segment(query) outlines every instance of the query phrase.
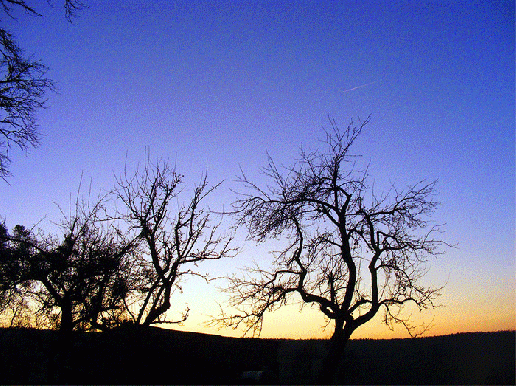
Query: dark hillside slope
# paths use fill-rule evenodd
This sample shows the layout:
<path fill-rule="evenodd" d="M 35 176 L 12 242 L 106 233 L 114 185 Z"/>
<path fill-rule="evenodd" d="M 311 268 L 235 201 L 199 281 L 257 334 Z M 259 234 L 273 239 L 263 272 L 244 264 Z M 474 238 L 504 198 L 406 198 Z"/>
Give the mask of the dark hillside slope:
<path fill-rule="evenodd" d="M 415 339 L 375 340 L 359 340 L 350 342 L 347 352 L 347 357 L 340 375 L 340 382 L 350 384 L 477 384 L 515 384 L 515 331 L 492 333 L 467 333 Z"/>
<path fill-rule="evenodd" d="M 326 351 L 326 342 L 318 340 L 291 340 L 241 339 L 153 328 L 128 327 L 105 333 L 74 333 L 66 337 L 54 331 L 23 329 L 0 329 L 0 384 L 68 383 L 89 384 L 228 384 L 241 382 L 240 376 L 243 371 L 266 370 L 262 383 L 315 383 L 320 361 Z M 339 378 L 341 383 L 358 384 L 515 384 L 515 336 L 514 332 L 464 334 L 418 339 L 378 340 L 352 340 L 347 351 L 347 356 Z"/>
<path fill-rule="evenodd" d="M 237 382 L 242 371 L 260 369 L 273 366 L 276 358 L 268 354 L 276 352 L 277 341 L 271 340 L 226 338 L 220 336 L 182 332 L 156 328 L 130 327 L 104 333 L 74 333 L 67 337 L 61 337 L 60 332 L 26 329 L 16 330 L 0 329 L 0 384 L 42 383 L 105 384 L 137 384 L 232 383 Z"/>

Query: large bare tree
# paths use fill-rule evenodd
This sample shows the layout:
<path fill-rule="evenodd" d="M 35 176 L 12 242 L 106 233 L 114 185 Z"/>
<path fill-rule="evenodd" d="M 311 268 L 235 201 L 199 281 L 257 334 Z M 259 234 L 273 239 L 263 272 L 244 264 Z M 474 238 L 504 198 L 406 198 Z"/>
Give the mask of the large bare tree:
<path fill-rule="evenodd" d="M 221 236 L 218 232 L 220 224 L 210 225 L 210 213 L 201 207 L 203 201 L 217 186 L 209 187 L 205 176 L 194 190 L 192 198 L 183 205 L 177 204 L 181 190 L 183 176 L 178 174 L 167 163 L 158 162 L 153 166 L 149 161 L 144 168 L 133 175 L 125 174 L 118 179 L 116 192 L 125 207 L 118 216 L 127 222 L 129 232 L 135 232 L 134 237 L 139 242 L 141 259 L 140 284 L 135 290 L 137 311 L 132 313 L 133 321 L 138 324 L 148 325 L 163 323 L 177 323 L 186 320 L 188 313 L 187 309 L 181 319 L 173 321 L 165 318 L 165 314 L 171 307 L 171 297 L 185 275 L 195 275 L 207 278 L 195 268 L 204 261 L 220 259 L 231 255 L 235 251 L 230 245 L 232 237 Z M 134 308 L 129 305 L 128 310 Z"/>
<path fill-rule="evenodd" d="M 412 326 L 400 315 L 400 309 L 411 302 L 421 309 L 431 306 L 440 289 L 423 286 L 420 281 L 425 272 L 424 264 L 428 256 L 437 254 L 442 241 L 433 237 L 440 231 L 428 221 L 438 203 L 433 199 L 435 183 L 420 182 L 403 190 L 392 189 L 382 194 L 375 193 L 368 181 L 367 169 L 359 170 L 356 165 L 357 159 L 349 150 L 369 120 L 357 126 L 352 123 L 344 130 L 340 129 L 331 119 L 331 129 L 326 132 L 325 150 L 307 153 L 302 151 L 300 159 L 292 167 L 278 168 L 270 158 L 265 173 L 271 182 L 265 189 L 252 182 L 243 174 L 240 181 L 249 189 L 234 205 L 240 226 L 248 227 L 250 237 L 260 242 L 280 239 L 286 242 L 285 247 L 275 254 L 273 269 L 250 268 L 244 276 L 232 276 L 228 290 L 232 295 L 231 302 L 241 313 L 224 316 L 218 321 L 232 326 L 247 325 L 247 331 L 260 332 L 266 311 L 274 310 L 292 300 L 316 306 L 334 325 L 328 353 L 321 375 L 321 382 L 332 382 L 342 358 L 346 343 L 356 329 L 368 322 L 383 308 L 386 324 L 402 323 L 412 332 Z"/>

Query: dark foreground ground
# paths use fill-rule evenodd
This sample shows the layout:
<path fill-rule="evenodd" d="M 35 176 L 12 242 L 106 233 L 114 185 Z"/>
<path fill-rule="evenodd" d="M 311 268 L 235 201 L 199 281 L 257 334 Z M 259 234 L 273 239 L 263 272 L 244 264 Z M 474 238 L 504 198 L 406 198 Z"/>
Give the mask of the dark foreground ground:
<path fill-rule="evenodd" d="M 261 383 L 317 383 L 316 375 L 326 349 L 326 342 L 318 340 L 298 340 L 240 339 L 151 328 L 130 327 L 105 333 L 75 333 L 70 336 L 63 336 L 56 331 L 23 329 L 0 329 L 0 384 L 38 384 L 42 383 L 63 384 L 217 384 L 242 383 L 242 372 L 247 371 L 265 370 Z M 473 333 L 415 339 L 377 340 L 357 340 L 350 342 L 338 381 L 347 384 L 515 384 L 515 332 Z"/>

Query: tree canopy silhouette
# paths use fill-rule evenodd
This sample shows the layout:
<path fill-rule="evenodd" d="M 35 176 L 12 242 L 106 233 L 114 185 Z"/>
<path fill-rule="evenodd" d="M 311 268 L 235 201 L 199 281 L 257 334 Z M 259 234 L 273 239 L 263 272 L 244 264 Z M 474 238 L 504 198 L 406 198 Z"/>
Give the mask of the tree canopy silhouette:
<path fill-rule="evenodd" d="M 350 149 L 369 119 L 356 126 L 352 123 L 343 131 L 331 120 L 331 129 L 326 131 L 325 151 L 301 152 L 300 160 L 288 168 L 278 168 L 270 157 L 265 173 L 270 181 L 266 188 L 261 188 L 242 174 L 241 181 L 247 190 L 234 205 L 239 224 L 248 228 L 250 237 L 260 242 L 277 239 L 287 240 L 286 246 L 274 255 L 274 266 L 269 270 L 258 267 L 248 269 L 244 276 L 232 276 L 228 290 L 232 295 L 231 304 L 242 311 L 235 315 L 223 315 L 218 321 L 235 327 L 243 323 L 254 333 L 259 333 L 266 313 L 297 299 L 306 304 L 315 305 L 334 324 L 329 353 L 322 374 L 322 382 L 331 382 L 340 362 L 345 345 L 355 330 L 369 321 L 383 308 L 386 324 L 402 323 L 412 332 L 412 326 L 398 313 L 406 304 L 412 303 L 421 309 L 431 306 L 440 289 L 426 287 L 419 282 L 425 272 L 424 263 L 429 255 L 436 255 L 442 242 L 434 236 L 440 229 L 428 221 L 438 203 L 433 199 L 435 183 L 418 182 L 404 190 L 393 189 L 378 195 L 369 182 L 368 169 L 360 170 Z"/>
<path fill-rule="evenodd" d="M 125 310 L 124 303 L 130 289 L 132 262 L 129 257 L 134 245 L 113 228 L 101 225 L 98 216 L 101 205 L 101 200 L 90 210 L 84 205 L 76 204 L 76 213 L 62 223 L 63 237 L 37 235 L 19 225 L 14 228 L 13 235 L 9 235 L 4 225 L 0 226 L 0 291 L 3 307 L 20 299 L 29 299 L 40 305 L 35 312 L 44 314 L 50 322 L 58 317 L 54 324 L 63 331 L 98 329 L 106 329 L 117 323 Z"/>

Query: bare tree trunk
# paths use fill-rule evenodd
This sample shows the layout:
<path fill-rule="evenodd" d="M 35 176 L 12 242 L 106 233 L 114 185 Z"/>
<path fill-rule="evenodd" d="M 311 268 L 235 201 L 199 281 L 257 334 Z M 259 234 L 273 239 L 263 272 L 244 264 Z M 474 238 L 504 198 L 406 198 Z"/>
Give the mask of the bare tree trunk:
<path fill-rule="evenodd" d="M 69 384 L 71 381 L 70 357 L 72 350 L 72 339 L 73 323 L 72 302 L 69 294 L 65 293 L 60 302 L 61 314 L 61 320 L 58 339 L 57 342 L 57 352 L 54 361 L 54 375 L 56 378 L 55 383 Z"/>
<path fill-rule="evenodd" d="M 145 326 L 149 326 L 159 318 L 163 314 L 170 309 L 171 305 L 170 301 L 172 285 L 173 285 L 173 280 L 170 280 L 170 278 L 163 278 L 163 283 L 157 297 L 153 303 L 151 308 L 143 324 Z M 164 289 L 163 297 L 161 295 Z"/>
<path fill-rule="evenodd" d="M 69 295 L 65 294 L 61 302 L 61 317 L 60 332 L 72 332 L 73 328 L 72 302 Z"/>
<path fill-rule="evenodd" d="M 166 298 L 161 305 L 152 308 L 149 312 L 143 324 L 145 326 L 149 326 L 154 322 L 164 313 L 169 309 L 171 305 L 170 302 L 169 298 Z"/>
<path fill-rule="evenodd" d="M 331 338 L 330 338 L 328 351 L 321 370 L 319 382 L 322 384 L 332 384 L 339 383 L 337 377 L 344 355 L 345 348 L 353 331 L 352 329 L 344 325 L 344 320 L 336 320 L 336 324 L 334 332 Z"/>

